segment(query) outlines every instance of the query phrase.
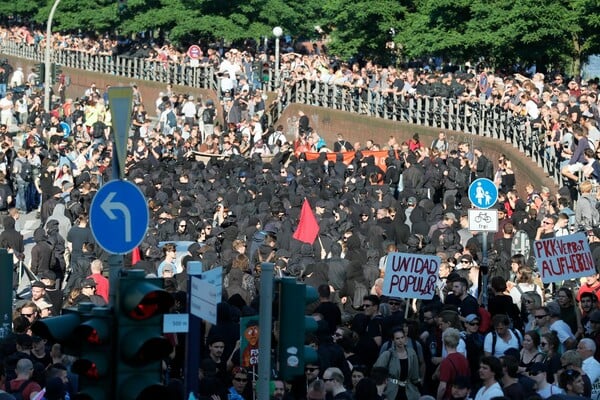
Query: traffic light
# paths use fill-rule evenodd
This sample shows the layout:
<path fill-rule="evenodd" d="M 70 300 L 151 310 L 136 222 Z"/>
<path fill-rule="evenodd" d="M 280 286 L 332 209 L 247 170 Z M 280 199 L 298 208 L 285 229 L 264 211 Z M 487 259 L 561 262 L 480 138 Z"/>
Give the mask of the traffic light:
<path fill-rule="evenodd" d="M 114 352 L 112 348 L 114 342 L 111 338 L 112 330 L 112 318 L 111 310 L 106 307 L 96 307 L 91 303 L 80 303 L 77 309 L 65 309 L 63 315 L 39 320 L 34 323 L 31 328 L 33 333 L 52 342 L 61 343 L 63 353 L 78 357 L 72 366 L 72 372 L 79 375 L 79 384 L 80 392 L 88 395 L 97 400 L 108 400 L 114 398 L 112 394 L 113 380 L 111 365 Z"/>
<path fill-rule="evenodd" d="M 79 375 L 80 389 L 80 393 L 89 395 L 94 399 L 103 399 L 108 400 L 114 398 L 110 390 L 113 386 L 112 363 L 114 340 L 112 340 L 113 317 L 110 308 L 106 307 L 93 307 L 87 316 L 86 321 L 76 327 L 74 333 L 79 338 L 81 351 L 80 358 L 73 363 L 72 368 L 72 372 Z"/>
<path fill-rule="evenodd" d="M 45 78 L 45 63 L 37 63 L 39 64 L 35 64 L 35 67 L 31 70 L 37 75 L 36 84 L 38 84 L 39 85 L 44 82 Z"/>
<path fill-rule="evenodd" d="M 170 310 L 174 302 L 173 297 L 163 289 L 163 279 L 146 279 L 144 271 L 140 270 L 129 270 L 119 278 L 116 303 L 117 354 L 116 371 L 116 383 L 117 393 L 115 398 L 119 400 L 135 400 L 164 398 L 166 388 L 161 385 L 162 369 L 162 361 L 173 351 L 173 346 L 162 334 L 162 315 Z"/>
<path fill-rule="evenodd" d="M 278 345 L 279 363 L 279 368 L 282 379 L 288 380 L 296 376 L 304 375 L 304 363 L 317 362 L 317 353 L 313 348 L 304 345 L 306 334 L 317 330 L 317 324 L 315 319 L 305 315 L 305 306 L 319 299 L 316 289 L 312 286 L 297 282 L 295 278 L 284 277 L 280 280 L 279 295 L 279 341 Z"/>
<path fill-rule="evenodd" d="M 63 76 L 62 75 L 63 73 L 62 68 L 59 64 L 53 63 L 51 65 L 51 78 L 52 84 L 55 84 L 63 80 Z"/>

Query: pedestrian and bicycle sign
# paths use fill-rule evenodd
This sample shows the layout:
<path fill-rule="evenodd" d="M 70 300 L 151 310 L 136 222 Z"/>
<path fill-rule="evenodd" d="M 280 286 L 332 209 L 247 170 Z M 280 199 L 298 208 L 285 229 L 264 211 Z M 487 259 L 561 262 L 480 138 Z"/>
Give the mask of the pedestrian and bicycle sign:
<path fill-rule="evenodd" d="M 479 209 L 487 209 L 493 207 L 496 203 L 498 199 L 498 190 L 494 182 L 486 178 L 479 178 L 472 182 L 468 190 L 469 201 Z"/>
<path fill-rule="evenodd" d="M 90 224 L 93 235 L 97 243 L 106 251 L 113 254 L 126 254 L 130 252 L 140 244 L 145 236 L 149 220 L 149 212 L 145 197 L 139 188 L 131 182 L 119 180 L 113 180 L 102 186 L 93 199 L 90 209 Z"/>

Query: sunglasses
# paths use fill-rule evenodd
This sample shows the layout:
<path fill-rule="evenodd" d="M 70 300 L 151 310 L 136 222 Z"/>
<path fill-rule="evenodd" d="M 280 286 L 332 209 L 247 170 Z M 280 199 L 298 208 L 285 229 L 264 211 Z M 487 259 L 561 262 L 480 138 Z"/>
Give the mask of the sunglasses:
<path fill-rule="evenodd" d="M 396 302 L 389 302 L 387 303 L 391 306 L 398 306 L 402 303 Z"/>
<path fill-rule="evenodd" d="M 541 372 L 537 371 L 532 371 L 534 372 L 529 372 L 529 376 L 536 376 Z"/>
<path fill-rule="evenodd" d="M 306 367 L 305 370 L 307 372 L 313 372 L 319 369 L 318 367 Z"/>
<path fill-rule="evenodd" d="M 34 315 L 33 313 L 27 314 L 22 313 L 21 316 L 23 316 L 27 318 L 29 318 L 33 316 Z"/>
<path fill-rule="evenodd" d="M 536 315 L 535 318 L 537 319 L 541 319 L 547 316 L 548 315 Z"/>
<path fill-rule="evenodd" d="M 240 378 L 236 377 L 232 379 L 235 381 L 240 382 L 246 382 L 249 380 L 246 378 Z"/>
<path fill-rule="evenodd" d="M 474 326 L 478 326 L 481 324 L 478 322 L 471 322 L 469 323 L 467 324 L 469 325 Z"/>
<path fill-rule="evenodd" d="M 325 383 L 326 382 L 334 381 L 334 379 L 328 378 L 324 378 L 322 379 Z"/>
<path fill-rule="evenodd" d="M 548 345 L 548 343 L 542 342 L 540 344 L 541 347 L 544 347 Z"/>

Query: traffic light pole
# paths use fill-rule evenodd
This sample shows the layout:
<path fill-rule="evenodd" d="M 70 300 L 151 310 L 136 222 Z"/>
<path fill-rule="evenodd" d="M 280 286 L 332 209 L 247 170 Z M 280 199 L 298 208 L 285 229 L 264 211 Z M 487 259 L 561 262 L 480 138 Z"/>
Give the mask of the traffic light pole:
<path fill-rule="evenodd" d="M 185 396 L 186 399 L 190 398 L 190 395 L 195 395 L 198 390 L 199 379 L 198 375 L 200 362 L 201 350 L 201 340 L 197 339 L 202 337 L 202 320 L 191 312 L 192 294 L 192 277 L 201 275 L 202 271 L 202 263 L 198 261 L 191 261 L 187 263 L 188 285 L 188 298 L 187 298 L 189 321 L 188 334 L 186 340 L 185 378 L 186 389 Z"/>
<path fill-rule="evenodd" d="M 8 321 L 12 323 L 12 309 L 13 289 L 12 285 L 13 281 L 13 259 L 12 255 L 8 253 L 6 249 L 0 249 L 0 324 L 4 323 L 4 316 L 8 316 Z"/>
<path fill-rule="evenodd" d="M 274 267 L 274 263 L 261 263 L 262 267 L 260 289 L 259 326 L 259 345 L 258 368 L 258 378 L 257 391 L 259 400 L 265 399 L 269 399 L 270 382 L 271 372 L 271 346 L 272 324 L 273 283 Z"/>

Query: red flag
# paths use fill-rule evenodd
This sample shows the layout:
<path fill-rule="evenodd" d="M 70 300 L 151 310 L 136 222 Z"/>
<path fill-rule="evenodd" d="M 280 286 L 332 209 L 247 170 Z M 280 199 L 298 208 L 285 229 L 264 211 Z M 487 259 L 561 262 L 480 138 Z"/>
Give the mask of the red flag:
<path fill-rule="evenodd" d="M 140 250 L 139 247 L 136 247 L 132 252 L 132 260 L 131 264 L 132 266 L 134 265 L 141 260 Z"/>
<path fill-rule="evenodd" d="M 292 237 L 302 242 L 307 243 L 312 245 L 317 237 L 319 232 L 319 226 L 309 203 L 307 199 L 305 199 L 303 204 L 297 229 L 296 230 Z"/>

